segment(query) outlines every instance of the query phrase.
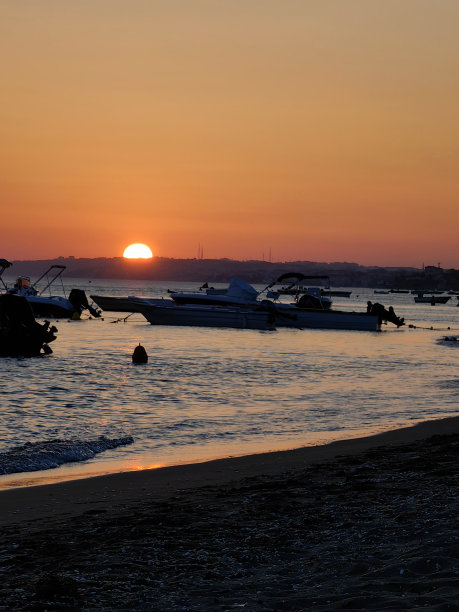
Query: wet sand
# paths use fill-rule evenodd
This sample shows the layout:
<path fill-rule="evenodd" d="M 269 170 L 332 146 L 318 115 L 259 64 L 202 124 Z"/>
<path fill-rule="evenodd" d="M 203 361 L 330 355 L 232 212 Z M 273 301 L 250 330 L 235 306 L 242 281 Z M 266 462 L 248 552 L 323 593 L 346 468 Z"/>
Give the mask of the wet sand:
<path fill-rule="evenodd" d="M 363 610 L 406 609 L 457 610 L 458 532 L 458 475 L 459 417 L 424 423 L 375 436 L 314 447 L 86 479 L 38 487 L 0 491 L 0 610 Z"/>

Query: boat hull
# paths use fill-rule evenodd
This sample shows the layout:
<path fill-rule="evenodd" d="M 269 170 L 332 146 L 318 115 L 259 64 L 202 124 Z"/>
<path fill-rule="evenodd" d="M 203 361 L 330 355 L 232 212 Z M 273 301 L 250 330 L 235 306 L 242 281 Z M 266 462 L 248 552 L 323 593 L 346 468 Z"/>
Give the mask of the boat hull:
<path fill-rule="evenodd" d="M 338 311 L 332 310 L 324 310 L 302 309 L 288 306 L 276 305 L 277 314 L 276 317 L 276 327 L 293 327 L 303 329 L 326 329 L 345 330 L 368 331 L 380 331 L 380 322 L 378 316 L 366 313 Z"/>
<path fill-rule="evenodd" d="M 438 304 L 443 304 L 447 303 L 450 299 L 450 296 L 445 296 L 434 295 L 430 296 L 419 296 L 414 298 L 415 303 L 429 303 L 433 305 Z"/>
<path fill-rule="evenodd" d="M 76 311 L 74 306 L 68 299 L 58 296 L 47 297 L 35 296 L 25 296 L 32 309 L 34 316 L 38 318 L 72 318 Z"/>
<path fill-rule="evenodd" d="M 139 310 L 151 325 L 189 326 L 265 330 L 275 329 L 274 317 L 271 313 L 261 310 L 253 310 L 237 308 L 227 308 L 219 306 L 205 306 L 193 305 L 185 306 L 177 305 L 171 300 L 171 304 L 159 303 L 159 300 L 145 300 L 145 302 L 136 302 Z"/>
<path fill-rule="evenodd" d="M 127 297 L 100 296 L 96 295 L 90 295 L 91 300 L 93 300 L 97 305 L 100 308 L 104 311 L 125 312 L 139 312 L 136 305 Z"/>

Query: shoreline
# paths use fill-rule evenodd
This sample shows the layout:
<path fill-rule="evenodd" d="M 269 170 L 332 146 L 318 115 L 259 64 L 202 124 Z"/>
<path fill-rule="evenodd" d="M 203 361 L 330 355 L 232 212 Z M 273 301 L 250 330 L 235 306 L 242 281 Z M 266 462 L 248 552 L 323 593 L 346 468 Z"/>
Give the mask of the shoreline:
<path fill-rule="evenodd" d="M 336 442 L 327 445 L 137 472 L 132 472 L 0 492 L 0 610 L 157 611 L 244 610 L 251 612 L 320 610 L 457 610 L 458 475 L 459 417 L 450 417 L 368 437 Z"/>
<path fill-rule="evenodd" d="M 317 463 L 333 462 L 338 456 L 353 456 L 381 446 L 390 446 L 407 444 L 437 435 L 459 434 L 459 415 L 435 420 L 423 421 L 413 425 L 368 436 L 339 440 L 316 446 L 306 446 L 288 450 L 266 452 L 193 463 L 171 465 L 153 469 L 135 470 L 105 474 L 52 483 L 5 489 L 0 490 L 0 527 L 23 521 L 42 519 L 64 512 L 69 516 L 85 512 L 88 508 L 93 509 L 110 505 L 112 511 L 123 508 L 128 504 L 141 500 L 144 491 L 154 491 L 156 497 L 163 499 L 179 491 L 209 486 L 225 485 L 231 482 L 258 476 L 276 477 L 293 470 L 298 470 Z"/>
<path fill-rule="evenodd" d="M 237 452 L 222 454 L 217 452 L 207 455 L 203 453 L 180 460 L 171 458 L 167 460 L 160 457 L 154 460 L 119 460 L 105 461 L 102 456 L 98 457 L 98 461 L 93 463 L 85 461 L 63 464 L 55 468 L 26 472 L 14 472 L 0 476 L 0 493 L 7 490 L 50 485 L 105 476 L 115 476 L 119 474 L 126 473 L 153 471 L 160 469 L 207 463 L 223 460 L 237 459 L 259 455 L 269 455 L 300 450 L 305 448 L 326 447 L 335 443 L 371 438 L 378 435 L 411 428 L 426 422 L 439 422 L 456 416 L 444 415 L 434 419 L 430 419 L 407 421 L 397 426 L 387 424 L 378 428 L 368 429 L 352 429 L 335 432 L 330 431 L 314 432 L 303 435 L 301 439 L 287 443 L 267 446 L 263 445 L 257 447 L 250 443 L 247 449 L 241 449 Z"/>

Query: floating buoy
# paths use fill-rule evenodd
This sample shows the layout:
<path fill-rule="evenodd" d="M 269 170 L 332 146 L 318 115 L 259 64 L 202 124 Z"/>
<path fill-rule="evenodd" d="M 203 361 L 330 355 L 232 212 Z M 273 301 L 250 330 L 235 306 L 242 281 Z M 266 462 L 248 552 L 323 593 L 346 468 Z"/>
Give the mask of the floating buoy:
<path fill-rule="evenodd" d="M 148 356 L 146 351 L 144 347 L 140 345 L 140 342 L 139 345 L 135 347 L 134 351 L 132 355 L 132 359 L 133 363 L 138 364 L 142 364 L 147 363 L 148 359 Z"/>

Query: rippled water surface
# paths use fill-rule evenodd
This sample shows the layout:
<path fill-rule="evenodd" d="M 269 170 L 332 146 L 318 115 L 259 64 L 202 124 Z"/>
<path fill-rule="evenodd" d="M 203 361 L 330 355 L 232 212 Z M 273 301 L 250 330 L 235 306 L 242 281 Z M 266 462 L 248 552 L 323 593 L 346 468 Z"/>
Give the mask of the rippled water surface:
<path fill-rule="evenodd" d="M 105 313 L 104 320 L 58 321 L 58 339 L 52 344 L 54 355 L 36 359 L 2 359 L 1 383 L 0 455 L 29 442 L 32 454 L 35 445 L 52 439 L 75 445 L 102 437 L 113 440 L 132 435 L 134 443 L 113 448 L 45 472 L 0 476 L 0 487 L 101 472 L 140 468 L 284 448 L 381 431 L 427 419 L 439 418 L 458 413 L 459 370 L 459 344 L 441 340 L 446 334 L 459 334 L 459 310 L 455 295 L 447 305 L 416 305 L 411 294 L 375 295 L 370 290 L 354 289 L 351 299 L 335 298 L 334 307 L 364 311 L 367 299 L 393 305 L 397 313 L 416 328 L 386 326 L 382 333 L 283 329 L 268 332 L 184 327 L 151 326 L 138 314 L 119 321 L 126 313 Z M 109 281 L 95 281 L 91 284 L 67 280 L 67 287 L 83 287 L 88 294 L 166 296 L 168 288 L 194 288 L 193 284 Z M 132 365 L 131 356 L 134 348 L 140 341 L 150 357 L 147 365 Z"/>

